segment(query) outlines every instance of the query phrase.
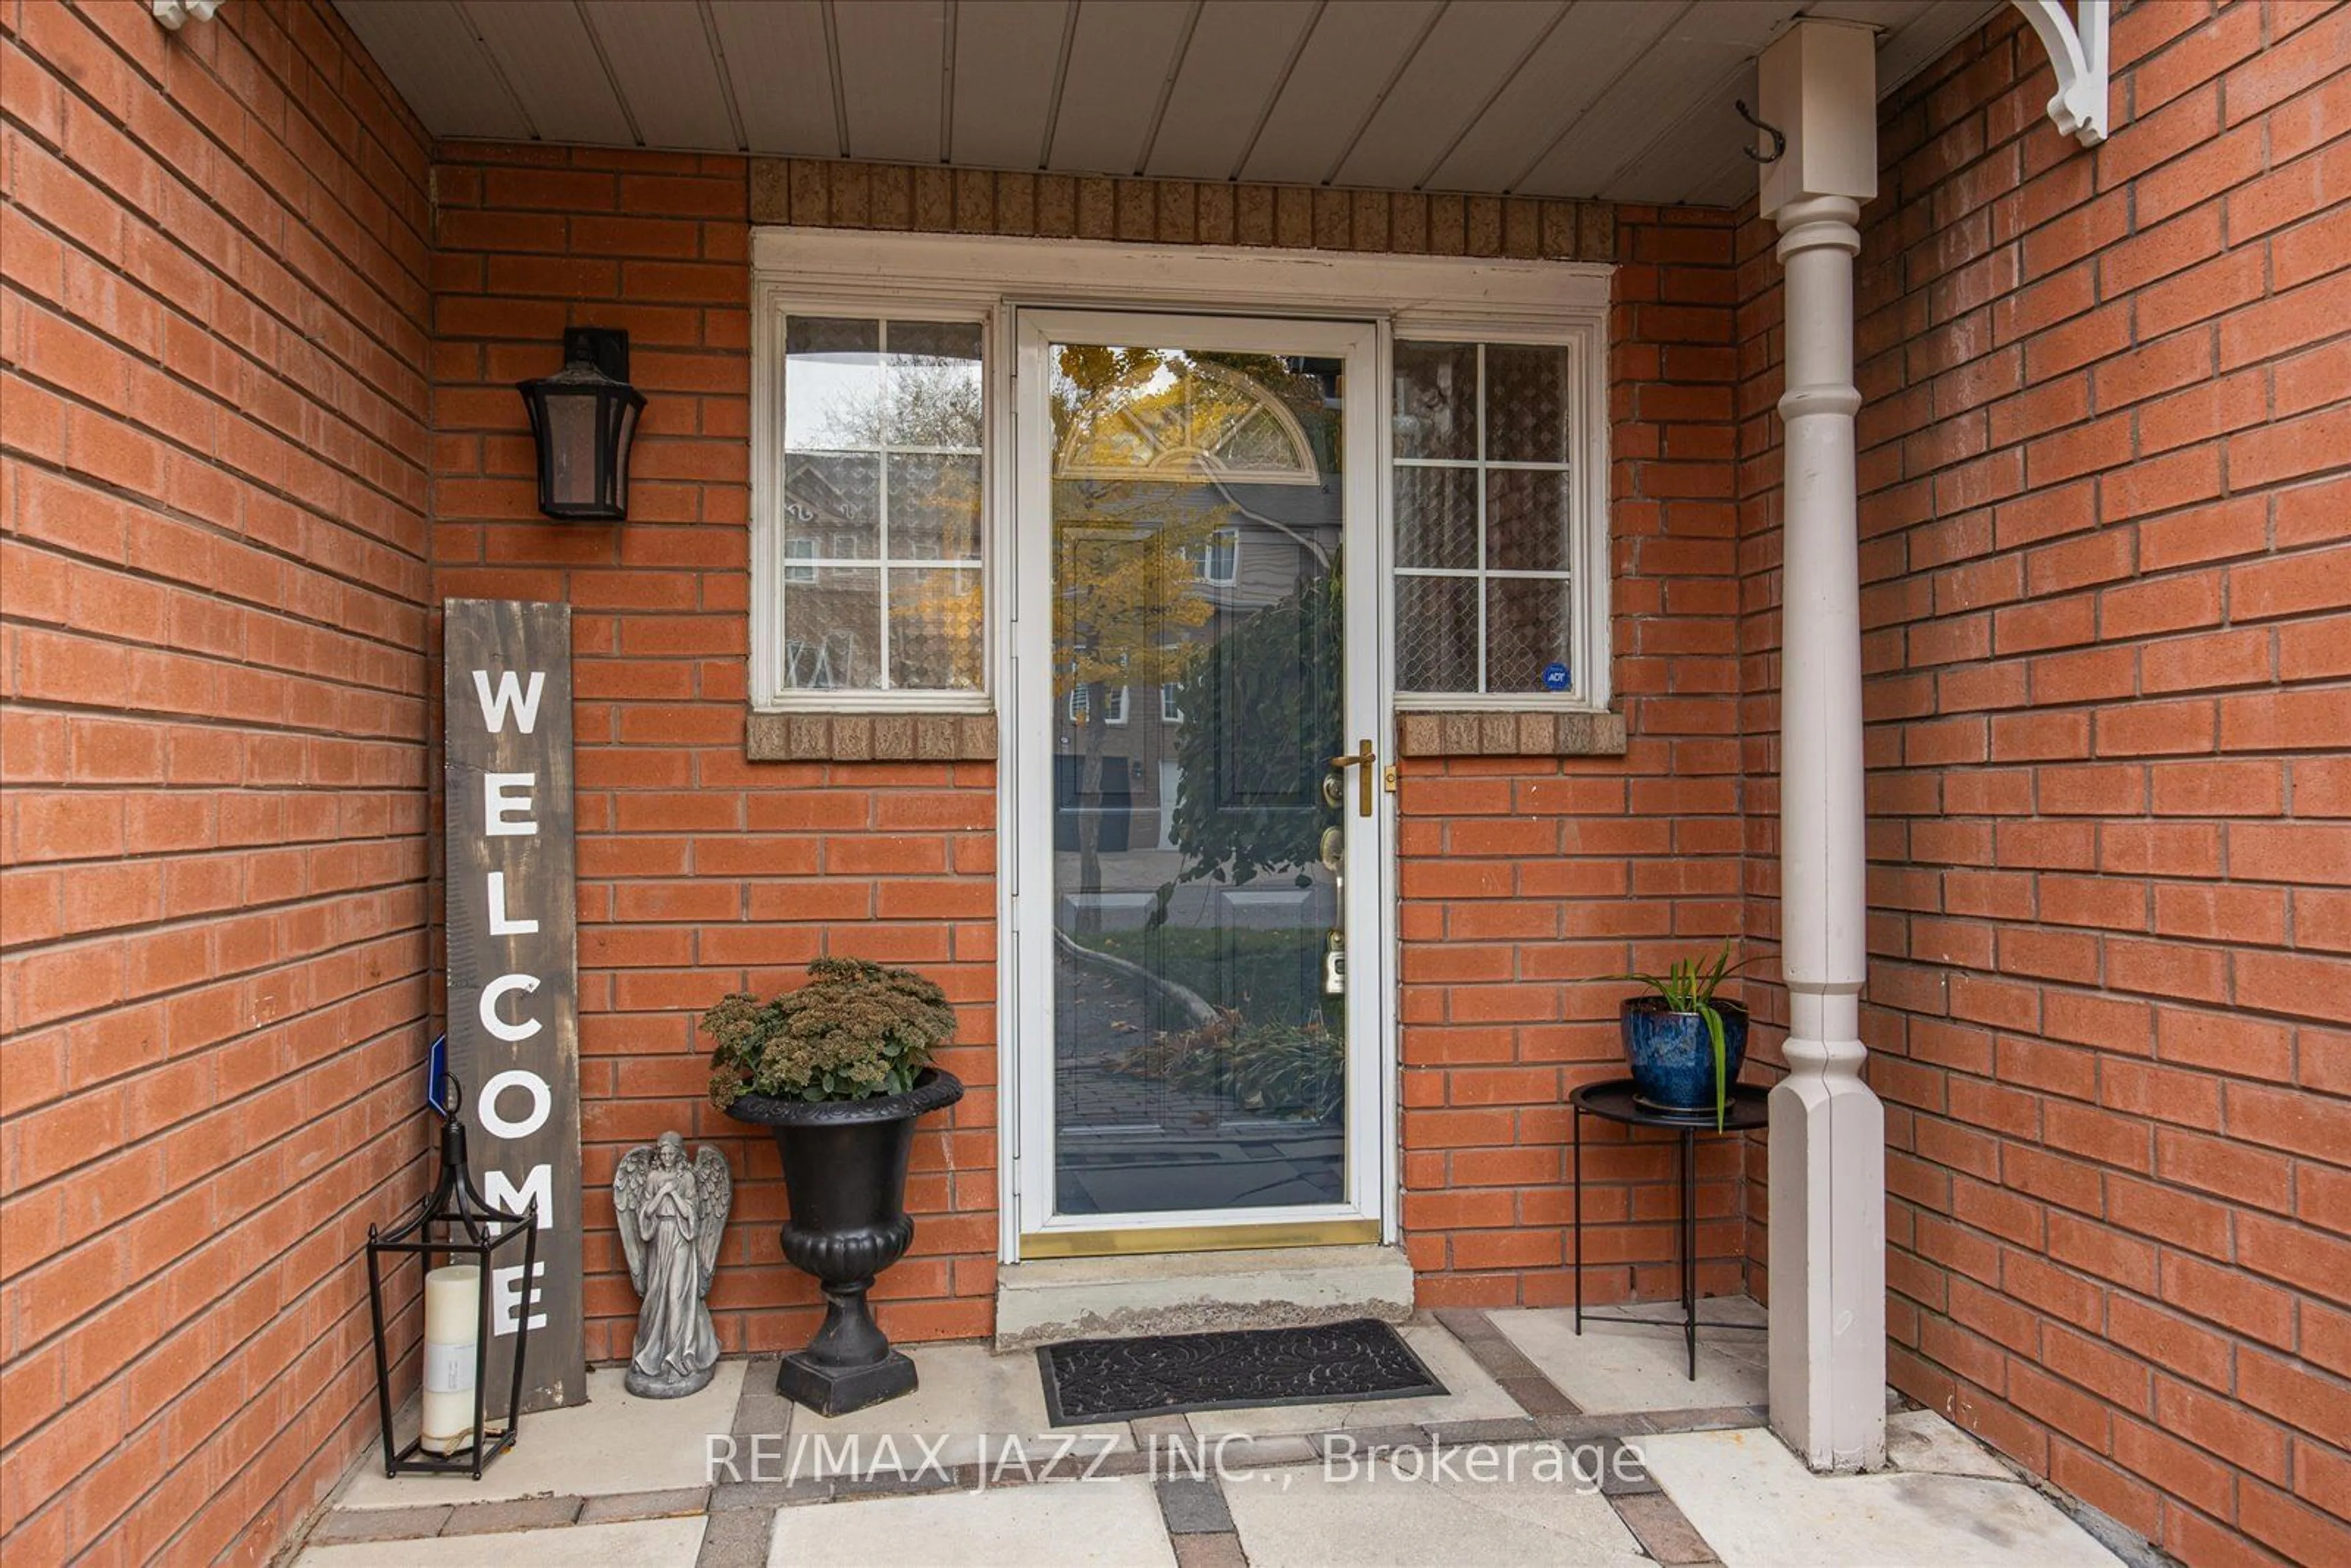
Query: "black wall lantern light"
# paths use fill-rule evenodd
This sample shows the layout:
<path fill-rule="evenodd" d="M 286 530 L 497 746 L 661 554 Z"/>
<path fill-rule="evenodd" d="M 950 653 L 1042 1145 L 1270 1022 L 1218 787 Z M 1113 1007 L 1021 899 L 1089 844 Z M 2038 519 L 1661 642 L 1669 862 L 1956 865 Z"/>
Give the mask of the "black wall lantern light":
<path fill-rule="evenodd" d="M 576 327 L 564 332 L 565 363 L 555 374 L 517 383 L 528 410 L 537 449 L 540 511 L 549 517 L 563 520 L 618 520 L 625 518 L 630 449 L 645 397 L 628 382 L 628 340 L 625 330 Z"/>

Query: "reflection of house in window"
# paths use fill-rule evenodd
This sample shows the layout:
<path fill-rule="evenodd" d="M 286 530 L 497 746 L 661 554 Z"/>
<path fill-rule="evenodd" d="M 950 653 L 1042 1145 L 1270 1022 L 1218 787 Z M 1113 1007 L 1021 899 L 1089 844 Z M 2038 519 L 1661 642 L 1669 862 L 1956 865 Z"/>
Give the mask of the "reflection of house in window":
<path fill-rule="evenodd" d="M 871 476 L 857 465 L 858 459 L 821 455 L 789 459 L 783 508 L 786 529 L 786 559 L 803 554 L 820 559 L 870 553 L 857 549 L 854 529 L 872 508 Z M 859 482 L 857 494 L 845 493 L 842 480 Z M 845 540 L 851 547 L 845 552 L 841 547 Z"/>
<path fill-rule="evenodd" d="M 1161 720 L 1167 724 L 1179 724 L 1184 720 L 1180 706 L 1179 686 L 1176 683 L 1163 684 L 1160 689 Z"/>
<path fill-rule="evenodd" d="M 778 695 L 798 690 L 977 692 L 984 662 L 980 573 L 980 326 L 976 322 L 925 322 L 793 316 L 787 321 L 785 437 L 772 559 L 784 591 L 759 601 L 780 611 L 780 643 L 790 644 L 778 673 Z"/>
<path fill-rule="evenodd" d="M 853 632 L 833 630 L 818 642 L 787 640 L 785 671 L 787 686 L 803 689 L 827 689 L 843 685 L 838 673 L 855 669 L 858 639 Z"/>
<path fill-rule="evenodd" d="M 1239 545 L 1238 529 L 1232 528 L 1220 528 L 1213 530 L 1205 543 L 1196 550 L 1187 549 L 1184 553 L 1195 561 L 1200 581 L 1210 585 L 1229 586 L 1237 580 Z"/>
<path fill-rule="evenodd" d="M 1128 687 L 1120 685 L 1103 687 L 1106 694 L 1103 724 L 1113 727 L 1124 726 L 1128 720 Z M 1079 685 L 1071 691 L 1068 703 L 1069 719 L 1072 726 L 1082 726 L 1088 721 L 1091 710 L 1090 693 L 1093 687 L 1090 685 Z"/>

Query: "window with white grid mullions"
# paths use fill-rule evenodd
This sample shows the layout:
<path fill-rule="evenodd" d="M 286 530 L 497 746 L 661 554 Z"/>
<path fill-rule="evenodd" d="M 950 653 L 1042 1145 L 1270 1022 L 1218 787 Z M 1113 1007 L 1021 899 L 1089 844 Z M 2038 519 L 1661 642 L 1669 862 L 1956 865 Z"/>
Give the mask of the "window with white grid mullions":
<path fill-rule="evenodd" d="M 784 689 L 798 690 L 973 692 L 982 687 L 984 667 L 982 599 L 982 326 L 977 322 L 793 315 L 785 323 L 780 540 Z"/>
<path fill-rule="evenodd" d="M 1575 373 L 1570 349 L 1549 343 L 1399 341 L 1395 344 L 1394 475 L 1395 685 L 1401 694 L 1563 695 L 1582 687 L 1573 666 L 1578 511 L 1575 458 Z"/>

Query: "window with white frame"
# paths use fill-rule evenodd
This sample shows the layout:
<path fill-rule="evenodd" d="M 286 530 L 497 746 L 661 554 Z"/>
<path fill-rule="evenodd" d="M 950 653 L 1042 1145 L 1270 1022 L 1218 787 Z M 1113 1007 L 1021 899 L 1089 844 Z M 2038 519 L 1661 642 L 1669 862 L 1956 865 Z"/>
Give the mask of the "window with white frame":
<path fill-rule="evenodd" d="M 1564 343 L 1405 340 L 1394 343 L 1393 440 L 1395 682 L 1400 695 L 1570 697 L 1593 689 L 1576 664 L 1582 601 L 1603 604 L 1585 592 L 1592 549 L 1578 441 L 1583 422 L 1574 351 Z"/>
<path fill-rule="evenodd" d="M 1211 531 L 1205 541 L 1197 547 L 1186 547 L 1185 553 L 1194 561 L 1199 581 L 1213 586 L 1230 586 L 1237 580 L 1239 549 L 1238 529 L 1232 528 L 1219 528 Z"/>
<path fill-rule="evenodd" d="M 984 689 L 983 518 L 983 321 L 838 312 L 794 313 L 788 307 L 777 325 L 780 401 L 761 526 L 771 530 L 777 629 L 768 698 L 778 704 L 882 695 L 969 700 Z"/>
<path fill-rule="evenodd" d="M 1110 727 L 1122 727 L 1127 723 L 1129 689 L 1126 685 L 1105 686 L 1103 723 Z M 1074 726 L 1083 727 L 1091 718 L 1090 685 L 1080 685 L 1070 690 L 1067 705 L 1069 721 Z"/>

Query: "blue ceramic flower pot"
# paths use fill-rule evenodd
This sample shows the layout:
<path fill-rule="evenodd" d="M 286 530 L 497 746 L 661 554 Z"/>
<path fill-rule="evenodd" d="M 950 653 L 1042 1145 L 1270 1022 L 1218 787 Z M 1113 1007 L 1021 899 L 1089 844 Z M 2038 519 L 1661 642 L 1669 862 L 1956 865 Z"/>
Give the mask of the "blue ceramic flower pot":
<path fill-rule="evenodd" d="M 1620 1006 L 1620 1031 L 1624 1051 L 1638 1098 L 1653 1109 L 1678 1113 L 1712 1115 L 1716 1108 L 1715 1066 L 1709 1033 L 1700 1014 L 1669 1010 L 1658 996 L 1627 998 Z M 1748 1034 L 1748 1014 L 1737 1004 L 1720 1000 L 1713 1004 L 1723 1023 L 1727 1083 L 1737 1083 Z"/>

